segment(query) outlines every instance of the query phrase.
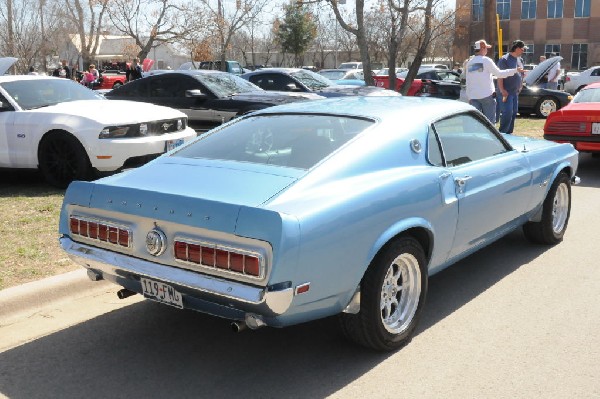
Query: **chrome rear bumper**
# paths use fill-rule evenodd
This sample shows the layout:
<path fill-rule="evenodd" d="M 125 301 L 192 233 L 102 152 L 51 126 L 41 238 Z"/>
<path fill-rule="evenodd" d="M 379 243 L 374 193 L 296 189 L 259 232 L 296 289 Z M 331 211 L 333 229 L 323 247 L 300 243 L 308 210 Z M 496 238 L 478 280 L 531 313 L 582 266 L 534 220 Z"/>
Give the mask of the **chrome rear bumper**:
<path fill-rule="evenodd" d="M 213 306 L 210 312 L 193 304 L 198 302 L 211 303 L 225 307 L 229 309 L 234 308 L 244 313 L 249 312 L 255 313 L 269 317 L 280 315 L 289 309 L 294 295 L 291 284 L 278 284 L 272 287 L 255 287 L 186 270 L 155 263 L 76 242 L 64 236 L 59 239 L 61 246 L 73 261 L 104 278 L 135 292 L 141 293 L 140 277 L 154 279 L 171 285 L 178 289 L 184 297 L 184 307 L 209 313 L 216 313 Z M 230 318 L 232 313 L 224 311 L 221 316 Z M 185 296 L 190 296 L 201 301 L 185 300 Z"/>

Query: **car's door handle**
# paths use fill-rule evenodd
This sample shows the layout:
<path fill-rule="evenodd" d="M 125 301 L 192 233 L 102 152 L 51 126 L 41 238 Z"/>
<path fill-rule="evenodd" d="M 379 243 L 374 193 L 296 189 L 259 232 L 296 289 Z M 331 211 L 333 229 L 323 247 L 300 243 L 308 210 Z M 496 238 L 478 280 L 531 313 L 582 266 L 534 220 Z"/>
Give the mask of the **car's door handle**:
<path fill-rule="evenodd" d="M 457 187 L 459 193 L 463 193 L 466 185 L 466 182 L 472 178 L 471 176 L 464 176 L 455 179 L 455 183 Z"/>
<path fill-rule="evenodd" d="M 441 179 L 446 179 L 451 176 L 451 173 L 449 172 L 444 172 L 439 175 L 440 180 Z"/>

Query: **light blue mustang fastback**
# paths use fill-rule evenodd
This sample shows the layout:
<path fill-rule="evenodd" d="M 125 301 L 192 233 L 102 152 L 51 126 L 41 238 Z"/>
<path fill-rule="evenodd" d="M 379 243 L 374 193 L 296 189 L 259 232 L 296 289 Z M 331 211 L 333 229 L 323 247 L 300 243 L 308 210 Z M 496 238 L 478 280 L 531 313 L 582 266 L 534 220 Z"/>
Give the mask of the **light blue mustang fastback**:
<path fill-rule="evenodd" d="M 121 298 L 136 293 L 176 307 L 193 309 L 233 320 L 234 328 L 281 327 L 339 314 L 343 332 L 352 340 L 378 350 L 392 350 L 409 342 L 424 306 L 429 276 L 521 226 L 530 240 L 542 244 L 560 243 L 570 218 L 571 184 L 577 181 L 578 154 L 571 145 L 499 134 L 480 113 L 462 102 L 404 97 L 352 97 L 272 107 L 234 120 L 140 168 L 92 182 L 72 182 L 65 196 L 60 222 L 61 245 L 74 260 L 86 268 L 92 280 L 107 279 L 123 287 L 118 293 Z"/>

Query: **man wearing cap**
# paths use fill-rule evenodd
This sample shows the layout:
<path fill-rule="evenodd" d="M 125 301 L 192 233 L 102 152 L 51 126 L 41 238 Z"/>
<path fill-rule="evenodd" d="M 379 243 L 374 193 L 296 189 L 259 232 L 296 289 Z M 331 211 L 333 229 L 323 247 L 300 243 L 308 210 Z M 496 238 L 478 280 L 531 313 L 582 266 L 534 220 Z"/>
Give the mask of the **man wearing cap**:
<path fill-rule="evenodd" d="M 482 112 L 492 124 L 496 122 L 496 107 L 495 90 L 492 75 L 502 78 L 517 74 L 518 70 L 516 66 L 511 69 L 502 70 L 498 68 L 490 58 L 486 56 L 488 49 L 492 47 L 484 40 L 478 40 L 474 44 L 475 55 L 466 63 L 466 93 L 470 104 Z"/>
<path fill-rule="evenodd" d="M 498 79 L 498 89 L 502 96 L 500 107 L 500 124 L 499 131 L 505 133 L 512 134 L 514 129 L 514 124 L 518 110 L 518 97 L 522 87 L 522 78 L 521 74 L 516 74 L 509 77 L 503 77 Z M 498 68 L 519 68 L 522 64 L 521 56 L 528 48 L 522 40 L 514 40 L 511 45 L 510 52 L 506 54 L 498 60 Z"/>

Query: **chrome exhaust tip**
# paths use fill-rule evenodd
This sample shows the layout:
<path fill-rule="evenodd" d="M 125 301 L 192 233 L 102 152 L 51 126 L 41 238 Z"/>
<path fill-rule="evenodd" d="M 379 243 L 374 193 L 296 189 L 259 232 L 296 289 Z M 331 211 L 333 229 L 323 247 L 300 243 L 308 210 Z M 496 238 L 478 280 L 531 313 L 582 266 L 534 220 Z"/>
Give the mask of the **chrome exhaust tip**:
<path fill-rule="evenodd" d="M 133 295 L 136 295 L 137 293 L 124 288 L 117 292 L 117 295 L 119 299 L 124 299 Z"/>
<path fill-rule="evenodd" d="M 244 323 L 238 322 L 232 322 L 231 325 L 231 327 L 234 333 L 238 333 L 246 329 L 247 329 L 248 326 Z"/>

